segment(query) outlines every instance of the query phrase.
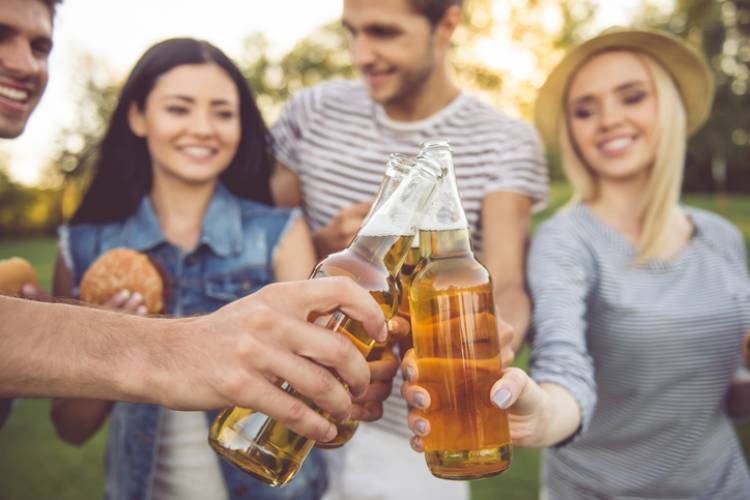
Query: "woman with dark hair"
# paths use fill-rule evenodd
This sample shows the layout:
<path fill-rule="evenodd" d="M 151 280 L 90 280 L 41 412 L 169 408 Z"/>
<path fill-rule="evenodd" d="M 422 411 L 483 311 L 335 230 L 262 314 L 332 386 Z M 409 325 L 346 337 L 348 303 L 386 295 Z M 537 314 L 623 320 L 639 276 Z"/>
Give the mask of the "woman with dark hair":
<path fill-rule="evenodd" d="M 203 40 L 171 39 L 152 46 L 138 61 L 125 84 L 101 146 L 94 178 L 70 224 L 61 228 L 60 254 L 56 271 L 55 294 L 76 297 L 83 274 L 98 256 L 115 247 L 126 247 L 146 254 L 163 270 L 169 289 L 164 312 L 178 317 L 210 312 L 275 280 L 305 279 L 316 262 L 308 230 L 297 211 L 270 207 L 269 162 L 266 146 L 266 129 L 254 99 L 240 71 L 220 50 Z M 75 445 L 86 441 L 111 414 L 107 450 L 106 498 L 118 499 L 240 499 L 319 498 L 327 484 L 321 460 L 313 455 L 286 489 L 272 489 L 222 461 L 211 451 L 206 439 L 211 413 L 174 411 L 154 405 L 71 399 L 54 401 L 52 416 L 58 435 Z M 110 307 L 145 315 L 143 296 L 124 289 L 106 303 Z"/>

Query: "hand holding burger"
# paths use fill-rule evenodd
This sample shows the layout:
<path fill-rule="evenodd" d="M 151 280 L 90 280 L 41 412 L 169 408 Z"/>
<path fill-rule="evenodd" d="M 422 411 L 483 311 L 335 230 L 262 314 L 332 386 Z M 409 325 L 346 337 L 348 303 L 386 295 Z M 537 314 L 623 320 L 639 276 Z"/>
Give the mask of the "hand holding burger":
<path fill-rule="evenodd" d="M 115 248 L 101 255 L 85 272 L 80 285 L 80 297 L 82 301 L 143 314 L 158 314 L 164 309 L 164 281 L 157 268 L 147 255 L 125 248 Z"/>
<path fill-rule="evenodd" d="M 19 296 L 23 286 L 28 284 L 38 286 L 38 278 L 31 264 L 25 259 L 18 257 L 11 257 L 11 258 L 0 260 L 0 294 Z"/>

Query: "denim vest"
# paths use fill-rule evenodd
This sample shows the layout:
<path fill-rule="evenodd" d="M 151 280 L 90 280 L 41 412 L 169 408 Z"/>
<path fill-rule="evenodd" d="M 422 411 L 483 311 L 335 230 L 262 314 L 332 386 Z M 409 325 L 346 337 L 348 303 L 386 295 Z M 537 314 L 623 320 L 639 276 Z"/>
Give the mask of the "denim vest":
<path fill-rule="evenodd" d="M 253 292 L 273 281 L 272 257 L 285 231 L 297 214 L 292 211 L 271 207 L 236 197 L 219 183 L 203 219 L 199 242 L 194 250 L 188 253 L 165 240 L 148 197 L 143 198 L 138 208 L 128 219 L 117 223 L 64 226 L 60 229 L 62 254 L 71 270 L 77 287 L 85 271 L 100 254 L 115 247 L 126 247 L 145 253 L 162 266 L 169 278 L 165 313 L 175 316 L 193 315 L 211 312 L 230 302 Z M 117 402 L 111 414 L 106 456 L 106 487 L 105 498 L 113 500 L 137 500 L 149 498 L 154 470 L 162 408 L 158 405 Z M 315 449 L 294 479 L 284 488 L 271 488 L 219 458 L 229 498 L 236 500 L 316 499 L 321 497 L 327 486 L 326 470 L 322 458 Z M 218 413 L 214 411 L 205 413 L 209 424 Z"/>

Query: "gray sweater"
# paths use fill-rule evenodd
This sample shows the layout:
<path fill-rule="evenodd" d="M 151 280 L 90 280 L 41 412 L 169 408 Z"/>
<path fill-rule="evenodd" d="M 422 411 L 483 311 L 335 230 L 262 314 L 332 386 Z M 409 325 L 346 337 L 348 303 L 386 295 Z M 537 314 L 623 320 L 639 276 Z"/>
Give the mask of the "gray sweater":
<path fill-rule="evenodd" d="M 750 475 L 732 425 L 724 410 L 724 399 L 729 382 L 741 360 L 742 340 L 750 325 L 750 282 L 743 239 L 735 227 L 719 216 L 697 209 L 685 208 L 696 229 L 687 247 L 671 260 L 634 266 L 635 248 L 619 234 L 596 217 L 584 204 L 561 211 L 539 228 L 533 239 L 528 262 L 528 275 L 534 306 L 531 376 L 538 382 L 551 382 L 566 388 L 577 400 L 584 420 L 578 432 L 567 441 L 544 452 L 542 490 L 548 499 L 637 499 L 656 498 L 683 499 L 750 499 Z"/>

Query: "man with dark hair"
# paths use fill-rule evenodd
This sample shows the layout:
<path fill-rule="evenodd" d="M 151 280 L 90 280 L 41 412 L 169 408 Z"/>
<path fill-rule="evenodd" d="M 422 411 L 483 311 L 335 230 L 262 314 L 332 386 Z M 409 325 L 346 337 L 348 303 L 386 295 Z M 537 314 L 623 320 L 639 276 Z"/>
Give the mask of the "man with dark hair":
<path fill-rule="evenodd" d="M 272 284 L 209 315 L 190 319 L 148 318 L 87 307 L 39 302 L 0 295 L 0 397 L 79 397 L 156 403 L 177 410 L 215 409 L 234 405 L 258 410 L 288 425 L 294 431 L 316 440 L 331 440 L 337 430 L 331 422 L 280 388 L 277 382 L 284 379 L 320 407 L 342 419 L 352 412 L 351 395 L 333 375 L 331 368 L 346 382 L 352 394 L 364 394 L 371 374 L 362 356 L 345 337 L 306 322 L 310 313 L 340 310 L 361 321 L 370 335 L 384 342 L 386 333 L 382 312 L 370 295 L 348 278 L 327 278 L 315 280 Z M 46 87 L 48 58 L 52 45 L 52 21 L 57 0 L 1 0 L 0 5 L 0 138 L 18 137 Z M 8 400 L 0 399 L 0 425 L 8 411 Z"/>
<path fill-rule="evenodd" d="M 351 59 L 363 76 L 362 80 L 329 82 L 305 89 L 290 100 L 272 131 L 274 153 L 278 162 L 271 182 L 277 204 L 303 208 L 320 256 L 341 249 L 351 238 L 368 210 L 383 173 L 388 152 L 416 152 L 417 144 L 429 138 L 448 138 L 453 149 L 457 182 L 470 227 L 474 249 L 492 275 L 499 327 L 515 329 L 513 348 L 519 348 L 530 321 L 530 304 L 524 288 L 524 254 L 530 211 L 546 203 L 548 185 L 547 170 L 536 133 L 529 125 L 500 113 L 458 87 L 451 76 L 448 56 L 452 36 L 461 19 L 461 0 L 344 0 L 342 22 L 348 34 Z M 374 424 L 362 424 L 352 441 L 339 451 L 325 454 L 341 460 L 342 466 L 332 465 L 330 498 L 468 498 L 467 484 L 441 481 L 431 477 L 421 457 L 408 451 L 405 403 L 396 389 L 384 406 L 384 417 Z M 372 462 L 381 467 L 379 475 L 372 475 Z"/>
<path fill-rule="evenodd" d="M 52 47 L 52 27 L 55 4 L 60 3 L 52 0 L 3 0 L 0 4 L 0 138 L 15 138 L 22 133 L 30 115 L 38 103 L 45 89 L 48 78 L 48 60 Z"/>

